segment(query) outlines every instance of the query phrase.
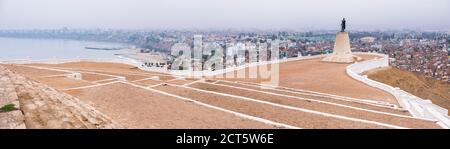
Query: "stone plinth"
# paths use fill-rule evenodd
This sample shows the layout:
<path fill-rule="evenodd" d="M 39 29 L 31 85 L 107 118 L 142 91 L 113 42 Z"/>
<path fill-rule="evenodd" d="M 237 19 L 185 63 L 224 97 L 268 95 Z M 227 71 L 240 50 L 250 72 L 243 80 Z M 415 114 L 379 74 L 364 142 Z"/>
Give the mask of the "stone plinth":
<path fill-rule="evenodd" d="M 361 58 L 356 56 L 352 54 L 350 46 L 350 42 L 348 33 L 346 32 L 338 32 L 336 35 L 336 39 L 333 51 L 333 53 L 321 60 L 324 61 L 329 62 L 346 63 L 350 63 L 361 60 Z"/>

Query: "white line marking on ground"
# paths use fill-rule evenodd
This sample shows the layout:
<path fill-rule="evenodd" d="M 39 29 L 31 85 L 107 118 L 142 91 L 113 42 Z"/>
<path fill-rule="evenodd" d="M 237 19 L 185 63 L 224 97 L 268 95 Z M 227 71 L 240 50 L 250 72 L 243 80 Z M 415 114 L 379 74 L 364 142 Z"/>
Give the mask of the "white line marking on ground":
<path fill-rule="evenodd" d="M 43 67 L 28 65 L 18 65 L 20 66 L 32 68 L 38 69 L 42 69 L 47 70 L 56 71 L 68 73 L 76 73 L 74 71 L 62 70 L 51 68 Z"/>
<path fill-rule="evenodd" d="M 351 109 L 374 113 L 387 115 L 405 118 L 415 119 L 419 120 L 423 120 L 435 122 L 437 121 L 433 120 L 419 118 L 403 115 L 402 115 L 391 113 L 386 112 L 378 111 L 367 109 L 356 107 L 334 103 L 329 102 L 325 101 L 315 100 L 317 99 L 306 98 L 293 96 L 280 94 L 269 92 L 262 91 L 251 89 L 239 87 L 232 86 L 220 84 L 212 84 L 213 85 L 221 86 L 239 89 L 244 90 L 248 90 L 248 91 L 264 93 L 272 95 L 281 96 L 285 97 L 298 99 L 300 100 L 316 102 L 326 104 L 342 107 Z M 211 83 L 206 82 L 202 82 L 206 84 L 211 84 Z"/>
<path fill-rule="evenodd" d="M 81 71 L 77 71 L 81 73 L 85 73 L 99 75 L 107 76 L 115 78 L 126 78 L 124 76 L 116 75 L 107 74 L 103 73 L 93 72 Z"/>
<path fill-rule="evenodd" d="M 233 97 L 238 99 L 251 101 L 259 103 L 266 104 L 277 107 L 293 110 L 320 115 L 328 117 L 331 117 L 341 119 L 358 122 L 371 124 L 388 127 L 392 128 L 403 129 L 407 129 L 409 128 L 389 124 L 373 121 L 366 120 L 348 117 L 334 114 L 325 113 L 317 111 L 310 110 L 301 108 L 283 105 L 278 104 L 259 100 L 246 97 L 239 96 L 222 93 L 209 91 L 199 89 L 191 87 L 181 86 L 173 84 L 169 84 L 169 85 L 182 87 L 185 88 L 208 93 L 220 95 L 224 96 Z"/>
<path fill-rule="evenodd" d="M 73 73 L 87 73 L 91 74 L 102 75 L 111 77 L 115 77 L 116 78 L 112 78 L 110 79 L 115 79 L 124 78 L 123 76 L 113 75 L 101 73 L 92 72 L 88 72 L 75 70 L 70 71 L 62 69 L 58 69 L 45 67 L 36 66 L 26 65 L 20 65 L 20 66 L 33 68 L 35 69 L 39 69 L 55 71 L 64 72 L 72 74 Z M 91 83 L 96 83 L 96 81 L 95 81 Z M 69 75 L 69 74 L 65 74 L 65 75 Z M 104 80 L 99 80 L 102 81 Z"/>
<path fill-rule="evenodd" d="M 60 75 L 50 75 L 38 77 L 39 78 L 46 78 L 59 77 L 65 77 L 70 74 L 62 74 Z"/>
<path fill-rule="evenodd" d="M 145 78 L 137 80 L 131 81 L 134 82 L 138 82 L 148 80 L 154 80 L 154 78 L 150 77 L 146 78 Z M 153 77 L 155 77 L 154 75 Z M 160 81 L 159 79 L 158 81 Z"/>
<path fill-rule="evenodd" d="M 121 81 L 113 81 L 115 82 L 110 82 L 102 84 L 98 84 L 86 86 L 78 87 L 64 89 L 60 89 L 64 91 L 71 90 L 82 89 L 96 87 L 108 85 L 120 82 L 123 82 Z"/>
<path fill-rule="evenodd" d="M 82 79 L 77 81 L 80 81 L 85 82 L 91 84 L 100 84 L 98 83 L 92 82 Z"/>
<path fill-rule="evenodd" d="M 211 83 L 214 84 L 215 84 L 219 82 L 221 80 L 217 80 L 213 82 Z"/>
<path fill-rule="evenodd" d="M 281 127 L 292 129 L 302 129 L 298 127 L 285 124 L 276 122 L 261 118 L 252 116 L 237 112 L 222 108 L 211 105 L 194 100 L 189 98 L 183 97 L 176 95 L 172 94 L 162 91 L 154 89 L 142 87 L 128 82 L 125 82 L 121 81 L 121 83 L 127 84 L 132 86 L 159 93 L 165 95 L 192 102 L 199 105 L 214 109 L 228 113 L 235 115 L 239 117 L 251 120 L 260 122 L 271 125 Z"/>
<path fill-rule="evenodd" d="M 151 88 L 165 84 L 166 83 L 160 83 L 158 84 L 147 86 L 147 88 Z"/>
<path fill-rule="evenodd" d="M 120 78 L 109 78 L 111 79 L 106 79 L 94 81 L 91 83 L 97 83 L 107 81 L 119 79 Z"/>
<path fill-rule="evenodd" d="M 361 103 L 373 105 L 383 107 L 395 109 L 399 110 L 403 110 L 397 107 L 399 106 L 393 104 L 376 101 L 364 99 L 359 99 L 350 97 L 346 97 L 337 95 L 330 94 L 304 90 L 291 88 L 279 86 L 274 86 L 249 82 L 236 81 L 231 83 L 236 83 L 244 85 L 259 87 L 263 87 L 265 86 L 275 90 L 284 91 L 295 93 L 320 97 L 325 97 L 334 99 Z M 226 82 L 230 82 L 232 81 L 228 81 L 220 80 Z M 283 90 L 277 89 L 277 88 L 281 88 L 285 90 Z M 292 90 L 296 91 L 298 92 L 289 91 Z"/>
<path fill-rule="evenodd" d="M 174 75 L 160 73 L 158 72 L 149 71 L 148 73 L 116 73 L 118 74 L 125 75 L 129 75 L 146 76 L 165 76 L 174 77 Z M 56 67 L 55 68 L 65 69 L 74 70 L 78 70 L 92 72 L 114 73 L 116 72 L 114 72 L 103 71 L 97 70 L 87 69 L 75 68 Z"/>
<path fill-rule="evenodd" d="M 205 82 L 205 79 L 201 79 L 188 83 L 181 85 L 184 86 L 188 86 L 192 84 L 194 84 L 200 82 Z"/>
<path fill-rule="evenodd" d="M 178 80 L 185 80 L 182 78 L 175 78 L 173 79 L 167 80 L 164 82 L 170 82 Z"/>

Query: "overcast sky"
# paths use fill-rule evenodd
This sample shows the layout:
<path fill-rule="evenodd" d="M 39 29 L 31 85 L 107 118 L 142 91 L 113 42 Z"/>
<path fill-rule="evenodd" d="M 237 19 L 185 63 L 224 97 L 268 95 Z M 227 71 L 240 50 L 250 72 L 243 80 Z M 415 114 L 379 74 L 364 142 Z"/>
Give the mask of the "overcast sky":
<path fill-rule="evenodd" d="M 111 28 L 134 29 L 224 29 L 232 28 L 237 29 L 292 29 L 296 30 L 307 29 L 339 29 L 340 20 L 344 17 L 348 20 L 348 29 L 400 29 L 404 28 L 411 29 L 450 29 L 450 0 L 177 0 L 176 0 L 0 0 L 0 29 L 35 28 L 59 28 L 63 27 L 76 28 Z"/>

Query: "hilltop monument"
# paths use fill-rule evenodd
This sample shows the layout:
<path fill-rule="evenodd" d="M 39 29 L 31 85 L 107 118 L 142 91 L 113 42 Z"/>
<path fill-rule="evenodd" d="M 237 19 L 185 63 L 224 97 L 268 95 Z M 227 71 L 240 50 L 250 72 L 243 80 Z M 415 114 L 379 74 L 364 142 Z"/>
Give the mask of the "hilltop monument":
<path fill-rule="evenodd" d="M 327 62 L 346 63 L 350 63 L 361 60 L 361 58 L 356 56 L 352 54 L 350 44 L 349 36 L 347 32 L 345 32 L 346 26 L 346 21 L 344 17 L 341 23 L 341 31 L 336 34 L 336 38 L 333 53 L 321 60 Z"/>

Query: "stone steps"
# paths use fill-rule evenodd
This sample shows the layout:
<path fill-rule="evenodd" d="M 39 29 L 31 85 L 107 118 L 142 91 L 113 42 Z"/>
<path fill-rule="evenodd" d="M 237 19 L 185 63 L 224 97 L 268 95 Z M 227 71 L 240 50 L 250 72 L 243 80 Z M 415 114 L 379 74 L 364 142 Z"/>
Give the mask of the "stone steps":
<path fill-rule="evenodd" d="M 1 66 L 0 67 L 0 107 L 1 107 L 7 104 L 14 104 L 16 108 L 19 108 L 19 110 L 16 110 L 8 112 L 0 112 L 0 129 L 25 129 L 24 117 L 21 111 L 20 112 L 20 103 L 18 100 L 17 94 L 16 93 L 14 87 L 8 74 L 10 72 L 5 68 Z"/>
<path fill-rule="evenodd" d="M 211 105 L 252 116 L 276 122 L 301 128 L 378 128 L 399 128 L 399 127 L 387 125 L 382 125 L 375 123 L 359 120 L 351 119 L 336 115 L 323 113 L 311 110 L 304 109 L 277 104 L 236 96 L 231 96 L 189 87 L 167 84 L 169 85 L 160 85 L 151 88 L 179 96 L 185 97 L 200 102 Z"/>
<path fill-rule="evenodd" d="M 69 95 L 49 87 L 46 85 L 32 81 L 24 77 L 9 72 L 9 77 L 18 96 L 18 100 L 21 104 L 21 108 L 24 114 L 25 123 L 28 128 L 64 129 L 73 128 L 120 128 L 121 126 L 114 122 L 109 118 L 88 105 Z"/>
<path fill-rule="evenodd" d="M 285 92 L 294 93 L 302 95 L 307 95 L 317 97 L 321 97 L 328 98 L 333 100 L 337 100 L 351 102 L 369 105 L 394 109 L 405 112 L 408 111 L 403 109 L 399 109 L 397 105 L 381 101 L 372 100 L 366 99 L 360 99 L 342 96 L 324 93 L 317 92 L 313 91 L 298 89 L 279 86 L 262 85 L 257 83 L 237 81 L 233 83 L 235 83 L 249 86 L 253 86 L 263 88 L 271 89 L 276 90 L 280 90 Z M 221 81 L 224 82 L 231 82 L 229 81 Z"/>
<path fill-rule="evenodd" d="M 409 116 L 402 115 L 359 108 L 343 105 L 325 102 L 311 99 L 301 98 L 286 95 L 260 91 L 246 88 L 216 84 L 206 83 L 195 83 L 189 86 L 191 87 L 208 91 L 243 97 L 249 98 L 257 100 L 293 107 L 305 109 L 324 113 L 331 114 L 364 120 L 383 123 L 407 128 L 441 128 L 433 121 L 419 119 Z"/>
<path fill-rule="evenodd" d="M 219 81 L 213 84 L 231 86 L 250 89 L 269 93 L 279 94 L 291 96 L 308 99 L 326 102 L 344 105 L 359 108 L 370 110 L 374 110 L 377 111 L 403 115 L 408 116 L 410 115 L 407 110 L 401 110 L 396 108 L 388 107 L 390 106 L 379 105 L 368 103 L 350 100 L 340 99 L 333 98 L 316 94 L 311 93 L 307 93 L 296 91 L 286 90 L 275 88 L 269 88 L 258 85 L 254 85 L 247 83 L 240 83 L 225 81 Z"/>

